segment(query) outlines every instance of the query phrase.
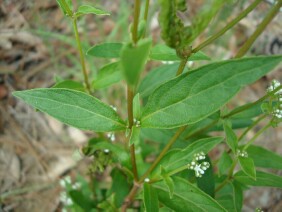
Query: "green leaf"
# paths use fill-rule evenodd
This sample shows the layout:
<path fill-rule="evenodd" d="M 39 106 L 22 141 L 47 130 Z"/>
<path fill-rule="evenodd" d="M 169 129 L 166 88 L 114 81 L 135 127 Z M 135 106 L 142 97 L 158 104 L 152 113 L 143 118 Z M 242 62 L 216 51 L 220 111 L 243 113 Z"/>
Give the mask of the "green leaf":
<path fill-rule="evenodd" d="M 138 93 L 134 96 L 133 101 L 133 112 L 134 118 L 138 121 L 140 120 L 141 116 L 141 109 L 140 98 L 140 94 Z"/>
<path fill-rule="evenodd" d="M 82 192 L 77 190 L 71 190 L 69 193 L 69 195 L 74 203 L 75 203 L 79 206 L 85 211 L 89 211 L 91 210 L 93 206 L 91 200 L 84 196 Z"/>
<path fill-rule="evenodd" d="M 163 44 L 158 44 L 152 48 L 150 53 L 149 58 L 153 60 L 168 61 L 181 61 L 181 58 L 178 57 L 175 50 Z M 211 59 L 202 52 L 198 52 L 193 54 L 189 57 L 189 61 L 202 60 L 209 60 Z"/>
<path fill-rule="evenodd" d="M 96 78 L 92 83 L 93 87 L 96 89 L 100 89 L 105 88 L 120 81 L 122 78 L 119 62 L 115 62 L 108 64 L 101 68 L 103 69 L 99 70 L 98 74 Z"/>
<path fill-rule="evenodd" d="M 277 169 L 282 169 L 282 156 L 275 153 L 271 151 L 259 146 L 252 145 L 248 147 L 248 153 L 249 157 L 253 159 L 256 167 L 270 168 Z"/>
<path fill-rule="evenodd" d="M 242 171 L 240 171 L 235 174 L 234 179 L 243 184 L 251 186 L 260 186 L 273 187 L 282 188 L 282 177 L 270 173 L 258 171 L 256 173 L 256 180 L 255 180 L 251 178 Z"/>
<path fill-rule="evenodd" d="M 213 137 L 209 138 L 206 138 L 198 140 L 194 142 L 184 149 L 182 150 L 178 149 L 174 149 L 167 153 L 160 162 L 159 165 L 163 166 L 167 172 L 170 172 L 178 168 L 186 165 L 192 161 L 195 153 L 197 153 L 202 152 L 207 153 L 223 140 L 223 138 L 221 137 Z M 157 168 L 156 172 L 160 171 Z"/>
<path fill-rule="evenodd" d="M 143 185 L 144 193 L 144 203 L 146 211 L 147 212 L 157 212 L 159 211 L 158 196 L 158 195 L 155 188 L 148 183 L 144 183 Z"/>
<path fill-rule="evenodd" d="M 209 162 L 210 166 L 205 172 L 202 177 L 198 178 L 196 178 L 198 187 L 207 194 L 214 198 L 215 194 L 215 182 L 213 173 L 213 169 L 211 161 L 208 155 L 204 161 Z"/>
<path fill-rule="evenodd" d="M 229 211 L 227 212 L 241 212 L 242 205 L 243 201 L 243 191 L 240 185 L 237 181 L 233 181 L 232 183 L 229 183 L 224 186 L 216 195 L 216 200 L 224 207 Z"/>
<path fill-rule="evenodd" d="M 172 199 L 170 198 L 168 188 L 164 184 L 164 182 L 154 184 L 158 194 L 159 201 L 167 207 L 175 211 L 195 211 L 199 212 L 201 211 L 205 212 L 210 211 L 226 211 L 218 202 L 202 191 L 187 181 L 181 178 L 173 177 L 175 187 L 174 192 Z"/>
<path fill-rule="evenodd" d="M 89 55 L 102 58 L 119 58 L 120 56 L 120 52 L 123 46 L 123 44 L 121 43 L 101 43 L 103 44 L 98 44 L 94 46 L 87 50 L 86 54 Z"/>
<path fill-rule="evenodd" d="M 73 90 L 66 89 L 60 88 L 52 88 L 48 89 L 44 88 L 36 89 L 22 91 L 18 91 L 13 93 L 13 95 L 20 98 L 35 108 L 39 110 L 48 114 L 64 123 L 80 129 L 88 130 L 92 130 L 98 132 L 114 131 L 125 130 L 126 127 L 124 122 L 112 108 L 96 98 L 89 95 L 85 93 Z"/>
<path fill-rule="evenodd" d="M 174 189 L 174 183 L 172 179 L 168 174 L 166 170 L 161 166 L 161 175 L 163 179 L 165 184 L 167 187 L 169 191 L 169 195 L 171 199 L 173 197 Z"/>
<path fill-rule="evenodd" d="M 117 207 L 121 207 L 125 197 L 126 197 L 130 190 L 130 186 L 131 186 L 128 182 L 128 180 L 125 174 L 123 174 L 120 170 L 116 169 L 114 169 L 111 173 L 112 181 L 112 185 L 110 189 L 109 191 L 108 189 L 108 194 L 110 194 L 114 193 L 115 195 L 115 203 Z"/>
<path fill-rule="evenodd" d="M 256 172 L 253 159 L 248 157 L 249 158 L 240 157 L 239 155 L 238 160 L 239 158 L 239 163 L 244 173 L 246 174 L 253 179 L 256 180 Z"/>
<path fill-rule="evenodd" d="M 149 98 L 147 103 L 144 108 L 142 115 L 141 124 L 143 128 L 173 128 L 197 122 L 217 111 L 231 99 L 240 89 L 240 88 L 257 80 L 267 73 L 281 61 L 282 56 L 270 56 L 268 57 L 259 57 L 238 59 L 214 63 L 201 67 L 195 70 L 181 75 L 163 84 L 154 91 Z"/>
<path fill-rule="evenodd" d="M 227 173 L 229 170 L 232 164 L 232 159 L 228 153 L 227 152 L 223 152 L 223 153 L 220 158 L 218 164 L 218 168 L 220 175 L 222 175 L 227 174 Z"/>
<path fill-rule="evenodd" d="M 232 129 L 228 124 L 227 122 L 224 122 L 223 125 L 226 136 L 226 141 L 229 147 L 232 151 L 234 153 L 236 153 L 236 151 L 238 147 L 238 139 L 236 135 Z"/>
<path fill-rule="evenodd" d="M 96 8 L 90 5 L 80 5 L 76 13 L 75 14 L 76 17 L 78 17 L 82 15 L 90 14 L 101 15 L 110 15 L 110 13 L 106 11 Z"/>
<path fill-rule="evenodd" d="M 72 11 L 73 7 L 72 2 L 71 0 L 66 0 L 65 3 L 67 4 L 64 4 L 62 0 L 56 0 L 61 10 L 64 14 L 65 15 L 69 15 L 71 14 L 67 14 Z"/>
<path fill-rule="evenodd" d="M 139 141 L 140 136 L 140 132 L 141 128 L 139 127 L 133 126 L 131 132 L 129 143 L 129 145 L 135 144 L 136 145 Z"/>
<path fill-rule="evenodd" d="M 55 84 L 52 88 L 64 88 L 80 91 L 85 92 L 85 88 L 84 88 L 83 84 L 82 84 L 79 82 L 78 82 L 71 80 L 66 80 L 59 82 Z"/>
<path fill-rule="evenodd" d="M 138 91 L 143 98 L 148 96 L 158 87 L 163 83 L 166 81 L 170 80 L 171 78 L 175 77 L 179 64 L 180 63 L 174 63 L 176 64 L 164 65 L 163 65 L 151 70 L 145 77 L 141 82 L 139 86 Z"/>
<path fill-rule="evenodd" d="M 138 46 L 132 46 L 132 44 L 127 44 L 129 45 L 124 46 L 121 52 L 121 63 L 122 71 L 127 82 L 130 86 L 134 86 L 137 85 L 139 78 L 140 75 L 143 70 L 147 60 L 151 45 L 152 42 L 151 39 L 143 39 L 145 40 L 140 40 L 137 45 Z"/>

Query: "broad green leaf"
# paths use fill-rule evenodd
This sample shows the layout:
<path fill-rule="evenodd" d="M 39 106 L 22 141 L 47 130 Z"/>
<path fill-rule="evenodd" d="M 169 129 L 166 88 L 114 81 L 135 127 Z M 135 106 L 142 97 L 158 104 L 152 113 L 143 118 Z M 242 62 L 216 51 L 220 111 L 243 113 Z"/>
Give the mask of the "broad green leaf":
<path fill-rule="evenodd" d="M 224 123 L 223 125 L 226 136 L 226 141 L 229 147 L 232 151 L 234 153 L 236 153 L 236 151 L 238 147 L 238 139 L 236 135 L 232 129 L 228 124 L 229 123 L 225 122 Z"/>
<path fill-rule="evenodd" d="M 120 52 L 123 46 L 123 44 L 121 43 L 101 43 L 103 44 L 99 44 L 95 45 L 89 49 L 87 50 L 86 54 L 89 55 L 102 58 L 119 58 L 120 56 Z"/>
<path fill-rule="evenodd" d="M 273 187 L 282 188 L 282 177 L 280 176 L 265 172 L 257 171 L 256 174 L 256 180 L 254 180 L 247 175 L 242 171 L 240 171 L 235 174 L 234 179 L 243 184 L 251 186 L 260 186 Z"/>
<path fill-rule="evenodd" d="M 163 44 L 158 44 L 152 48 L 150 53 L 149 58 L 153 60 L 168 61 L 181 61 L 181 58 L 178 57 L 175 50 Z M 209 60 L 211 59 L 202 52 L 198 52 L 193 54 L 189 57 L 189 61 L 202 60 Z"/>
<path fill-rule="evenodd" d="M 220 175 L 227 174 L 227 173 L 229 170 L 232 164 L 232 159 L 228 153 L 227 152 L 223 152 L 223 153 L 220 158 L 218 164 L 218 168 Z"/>
<path fill-rule="evenodd" d="M 79 82 L 78 82 L 71 80 L 65 80 L 60 82 L 55 84 L 52 88 L 65 88 L 69 89 L 74 90 L 85 92 L 85 88 L 84 88 L 83 84 L 82 84 Z"/>
<path fill-rule="evenodd" d="M 35 108 L 39 110 L 48 114 L 64 123 L 80 129 L 88 130 L 92 130 L 98 132 L 114 131 L 125 130 L 126 127 L 124 122 L 112 108 L 96 98 L 85 93 L 73 90 L 66 89 L 60 88 L 39 88 L 41 89 L 36 89 L 21 91 L 17 91 L 13 93 L 13 95 L 20 98 Z"/>
<path fill-rule="evenodd" d="M 130 190 L 131 185 L 128 182 L 127 176 L 119 170 L 118 169 L 114 169 L 111 173 L 112 181 L 112 185 L 110 189 L 108 190 L 108 194 L 115 193 L 115 203 L 117 207 L 121 207 L 125 197 L 126 197 Z"/>
<path fill-rule="evenodd" d="M 224 186 L 216 195 L 216 200 L 224 207 L 229 211 L 227 212 L 241 212 L 242 205 L 243 201 L 243 192 L 241 187 L 238 182 L 234 181 L 231 183 L 229 183 Z"/>
<path fill-rule="evenodd" d="M 275 153 L 271 151 L 259 146 L 252 145 L 248 147 L 248 153 L 249 157 L 253 159 L 256 167 L 270 168 L 277 169 L 282 169 L 282 156 Z"/>
<path fill-rule="evenodd" d="M 140 98 L 140 94 L 138 93 L 134 96 L 133 101 L 133 112 L 134 118 L 137 120 L 135 121 L 139 121 L 141 117 L 141 107 Z"/>
<path fill-rule="evenodd" d="M 186 212 L 193 211 L 202 212 L 213 211 L 226 211 L 218 202 L 186 180 L 177 177 L 173 177 L 174 185 L 175 185 L 174 194 L 172 198 L 170 198 L 168 188 L 164 184 L 164 182 L 160 182 L 155 184 L 154 185 L 158 193 L 159 201 L 167 207 L 175 211 L 188 211 Z"/>
<path fill-rule="evenodd" d="M 158 195 L 155 188 L 150 184 L 149 183 L 145 183 L 143 184 L 144 194 L 144 203 L 146 211 L 147 212 L 158 212 L 159 210 L 159 206 Z"/>
<path fill-rule="evenodd" d="M 133 126 L 131 132 L 129 143 L 129 145 L 135 144 L 136 145 L 139 141 L 140 136 L 140 132 L 141 128 L 139 127 Z"/>
<path fill-rule="evenodd" d="M 106 11 L 96 8 L 90 5 L 80 5 L 76 13 L 75 14 L 76 17 L 78 17 L 82 15 L 90 14 L 101 15 L 110 15 L 110 13 Z"/>
<path fill-rule="evenodd" d="M 198 187 L 207 194 L 214 198 L 215 194 L 215 182 L 213 173 L 213 169 L 211 161 L 208 155 L 204 161 L 209 162 L 210 166 L 205 172 L 202 177 L 198 178 L 196 178 Z"/>
<path fill-rule="evenodd" d="M 195 153 L 198 153 L 203 152 L 207 154 L 210 150 L 212 150 L 215 146 L 221 142 L 222 142 L 223 138 L 221 137 L 213 137 L 209 138 L 205 138 L 194 142 L 182 150 L 178 149 L 174 149 L 167 153 L 160 162 L 159 165 L 163 166 L 167 172 L 170 172 L 178 168 L 186 165 L 192 161 Z M 156 172 L 160 171 L 157 168 Z"/>
<path fill-rule="evenodd" d="M 255 180 L 256 178 L 256 172 L 253 159 L 248 157 L 249 158 L 240 157 L 239 155 L 238 160 L 239 158 L 239 163 L 241 167 L 243 172 L 253 179 Z"/>
<path fill-rule="evenodd" d="M 144 108 L 142 115 L 141 124 L 143 128 L 173 128 L 195 123 L 210 115 L 218 110 L 230 100 L 240 89 L 240 88 L 257 80 L 267 73 L 281 61 L 282 56 L 268 56 L 266 57 L 261 57 L 237 59 L 213 63 L 199 68 L 195 70 L 181 75 L 159 86 L 150 96 L 147 103 Z"/>
<path fill-rule="evenodd" d="M 129 85 L 133 87 L 133 86 L 137 85 L 141 72 L 143 71 L 147 60 L 151 45 L 152 42 L 151 39 L 143 39 L 145 40 L 140 40 L 137 45 L 138 46 L 134 46 L 131 44 L 125 45 L 121 51 L 121 66 L 125 79 Z"/>
<path fill-rule="evenodd" d="M 119 62 L 115 62 L 108 64 L 100 69 L 96 78 L 96 79 L 93 80 L 92 84 L 95 89 L 101 89 L 109 86 L 118 82 L 122 79 L 121 71 L 120 69 Z"/>
<path fill-rule="evenodd" d="M 148 96 L 159 86 L 166 81 L 167 81 L 175 77 L 179 64 L 180 63 L 174 63 L 176 64 L 164 65 L 160 66 L 150 71 L 141 82 L 139 86 L 138 91 L 143 98 Z"/>

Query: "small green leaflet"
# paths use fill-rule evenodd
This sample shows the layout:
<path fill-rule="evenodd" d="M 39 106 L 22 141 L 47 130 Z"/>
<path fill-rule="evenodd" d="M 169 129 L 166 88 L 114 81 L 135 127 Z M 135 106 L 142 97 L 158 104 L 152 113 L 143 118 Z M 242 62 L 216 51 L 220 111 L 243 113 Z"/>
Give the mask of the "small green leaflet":
<path fill-rule="evenodd" d="M 134 97 L 133 100 L 133 113 L 134 117 L 136 120 L 136 121 L 140 120 L 141 116 L 141 111 L 140 96 L 138 92 Z"/>
<path fill-rule="evenodd" d="M 100 44 L 94 45 L 94 46 L 87 50 L 86 54 L 89 55 L 101 58 L 119 58 L 120 56 L 120 52 L 123 46 L 123 44 L 121 43 L 102 43 Z"/>
<path fill-rule="evenodd" d="M 110 13 L 106 11 L 99 9 L 96 8 L 90 5 L 83 5 L 79 6 L 79 7 L 76 13 L 75 14 L 76 17 L 78 17 L 82 15 L 90 14 L 101 15 L 110 15 Z"/>
<path fill-rule="evenodd" d="M 232 159 L 228 153 L 227 152 L 223 152 L 219 160 L 218 165 L 218 170 L 220 175 L 222 175 L 227 174 L 227 173 L 230 168 L 232 164 Z"/>
<path fill-rule="evenodd" d="M 35 89 L 23 91 L 17 91 L 13 93 L 13 95 L 20 98 L 35 108 L 39 110 L 48 114 L 64 123 L 80 129 L 88 130 L 92 130 L 98 132 L 103 132 L 125 130 L 126 127 L 124 122 L 112 108 L 96 98 L 89 95 L 85 93 L 73 90 L 61 88 L 41 88 L 39 89 Z"/>
<path fill-rule="evenodd" d="M 95 89 L 100 89 L 105 88 L 114 84 L 118 82 L 122 79 L 122 75 L 121 73 L 120 66 L 119 62 L 114 62 L 109 64 L 108 64 L 101 68 L 98 73 L 97 77 L 93 80 L 92 85 Z"/>
<path fill-rule="evenodd" d="M 149 57 L 151 60 L 170 61 L 181 61 L 181 58 L 178 57 L 175 50 L 163 44 L 158 44 L 152 48 L 150 53 Z M 211 59 L 202 52 L 198 52 L 191 55 L 188 60 L 190 61 L 203 60 L 209 60 Z"/>
<path fill-rule="evenodd" d="M 67 4 L 64 4 L 64 2 L 62 0 L 57 0 L 57 2 L 61 10 L 64 14 L 65 15 L 69 15 L 71 14 L 67 14 L 72 11 L 73 7 L 72 2 L 71 0 L 66 0 L 65 2 Z"/>
<path fill-rule="evenodd" d="M 166 170 L 161 166 L 161 176 L 163 179 L 163 180 L 169 191 L 169 195 L 171 199 L 173 197 L 174 189 L 174 183 L 172 179 L 168 174 Z"/>
<path fill-rule="evenodd" d="M 238 139 L 236 135 L 232 129 L 229 125 L 229 123 L 225 122 L 224 121 L 223 125 L 226 136 L 226 141 L 229 147 L 232 151 L 233 153 L 237 153 L 236 152 L 238 145 Z"/>
<path fill-rule="evenodd" d="M 147 212 L 157 212 L 159 211 L 158 196 L 158 195 L 155 188 L 150 184 L 149 183 L 145 183 L 143 184 L 144 196 L 144 203 L 146 211 Z"/>
<path fill-rule="evenodd" d="M 235 174 L 234 179 L 243 184 L 253 186 L 260 186 L 273 187 L 282 188 L 282 177 L 270 173 L 258 171 L 256 173 L 256 180 L 253 179 L 246 175 L 243 171 L 240 171 Z"/>
<path fill-rule="evenodd" d="M 142 127 L 147 128 L 174 128 L 189 124 L 195 123 L 210 115 L 218 110 L 230 100 L 240 89 L 240 88 L 257 80 L 273 69 L 281 60 L 282 56 L 267 56 L 265 57 L 261 57 L 237 59 L 213 63 L 199 68 L 181 75 L 159 86 L 150 96 L 147 103 L 143 109 L 141 123 Z"/>
<path fill-rule="evenodd" d="M 164 184 L 164 182 L 160 182 L 153 185 L 156 188 L 159 200 L 163 204 L 167 207 L 175 211 L 195 211 L 199 212 L 216 211 L 226 211 L 219 203 L 201 190 L 182 178 L 172 177 L 175 186 L 173 198 L 170 198 L 168 188 Z"/>
<path fill-rule="evenodd" d="M 132 44 L 125 45 L 122 50 L 121 53 L 120 59 L 122 71 L 126 81 L 127 81 L 128 85 L 132 87 L 136 85 L 137 85 L 141 72 L 143 71 L 148 58 L 148 56 L 151 46 L 152 40 L 150 39 L 143 39 L 138 42 L 137 46 L 133 46 Z"/>
<path fill-rule="evenodd" d="M 254 161 L 255 166 L 258 167 L 269 168 L 278 169 L 282 170 L 282 156 L 275 153 L 262 147 L 252 145 L 248 147 L 248 153 L 249 157 L 253 159 Z"/>
<path fill-rule="evenodd" d="M 83 85 L 82 84 L 82 83 L 71 80 L 66 80 L 59 82 L 55 84 L 52 88 L 64 88 L 80 91 L 85 92 L 85 89 Z"/>
<path fill-rule="evenodd" d="M 135 144 L 135 145 L 139 142 L 140 132 L 141 128 L 139 127 L 133 126 L 131 130 L 130 140 L 129 141 L 129 145 Z"/>
<path fill-rule="evenodd" d="M 253 179 L 256 180 L 256 172 L 254 164 L 254 162 L 251 158 L 247 157 L 249 158 L 240 157 L 239 155 L 238 160 L 239 158 L 239 163 L 244 173 L 246 174 Z"/>

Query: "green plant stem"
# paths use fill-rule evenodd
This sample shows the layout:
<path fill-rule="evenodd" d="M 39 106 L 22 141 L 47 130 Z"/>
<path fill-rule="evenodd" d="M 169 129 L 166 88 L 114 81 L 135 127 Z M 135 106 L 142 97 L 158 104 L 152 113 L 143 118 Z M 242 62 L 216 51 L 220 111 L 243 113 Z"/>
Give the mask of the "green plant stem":
<path fill-rule="evenodd" d="M 188 58 L 183 60 L 182 60 L 178 68 L 176 75 L 177 76 L 183 73 L 185 67 L 188 60 Z"/>
<path fill-rule="evenodd" d="M 75 37 L 77 44 L 80 56 L 80 60 L 82 68 L 83 75 L 84 77 L 84 81 L 86 88 L 89 93 L 91 92 L 91 88 L 89 82 L 88 75 L 86 69 L 84 54 L 83 53 L 80 39 L 77 26 L 77 19 L 74 17 L 72 20 L 74 32 L 75 33 Z"/>
<path fill-rule="evenodd" d="M 151 0 L 146 0 L 145 8 L 144 13 L 144 19 L 147 23 L 149 9 L 150 1 Z"/>
<path fill-rule="evenodd" d="M 271 121 L 269 121 L 269 123 L 263 127 L 263 128 L 258 131 L 252 139 L 248 141 L 246 145 L 244 146 L 243 150 L 245 151 L 258 137 L 266 130 L 270 127 L 271 127 Z"/>
<path fill-rule="evenodd" d="M 168 173 L 167 172 L 167 176 L 171 176 L 183 171 L 187 169 L 188 169 L 187 165 L 180 167 Z M 164 178 L 159 177 L 158 178 L 154 178 L 149 181 L 149 183 L 154 183 L 162 180 Z"/>
<path fill-rule="evenodd" d="M 270 96 L 274 94 L 281 89 L 282 89 L 282 85 L 278 86 L 277 88 L 263 96 L 263 97 L 252 103 L 236 108 L 227 114 L 221 117 L 221 118 L 226 119 L 224 118 L 228 118 L 232 116 L 250 108 L 257 104 L 259 104 L 263 102 L 265 100 Z"/>
<path fill-rule="evenodd" d="M 132 35 L 132 39 L 134 44 L 137 44 L 138 40 L 138 28 L 139 18 L 141 6 L 141 4 L 140 0 L 135 0 L 134 7 L 134 19 L 133 26 Z"/>
<path fill-rule="evenodd" d="M 228 175 L 224 181 L 218 186 L 216 187 L 215 192 L 215 193 L 222 189 L 229 181 L 233 176 L 233 172 L 237 164 L 238 160 L 237 157 L 236 159 L 233 163 L 228 173 Z"/>
<path fill-rule="evenodd" d="M 247 52 L 258 37 L 265 29 L 267 26 L 276 15 L 279 11 L 279 10 L 282 5 L 282 0 L 278 0 L 275 6 L 272 7 L 272 8 L 262 21 L 248 40 L 244 44 L 240 49 L 236 55 L 235 58 L 239 58 L 246 54 L 246 52 Z"/>
<path fill-rule="evenodd" d="M 142 183 L 146 177 L 148 177 L 149 174 L 153 171 L 165 154 L 175 142 L 179 137 L 184 130 L 185 130 L 187 126 L 182 126 L 184 127 L 180 127 L 164 148 L 159 155 L 155 160 L 148 170 L 145 173 L 142 177 L 141 177 L 139 182 Z"/>
<path fill-rule="evenodd" d="M 230 22 L 223 28 L 217 33 L 208 38 L 207 40 L 202 43 L 192 50 L 193 53 L 195 53 L 199 51 L 210 44 L 215 40 L 220 37 L 226 32 L 230 29 L 245 17 L 263 0 L 256 0 L 243 11 L 233 20 Z"/>
<path fill-rule="evenodd" d="M 238 143 L 245 137 L 247 133 L 261 121 L 267 117 L 267 114 L 265 114 L 261 116 L 257 119 L 240 135 L 238 139 Z"/>
<path fill-rule="evenodd" d="M 215 190 L 215 192 L 217 192 L 223 188 L 229 181 L 233 176 L 233 173 L 236 166 L 238 162 L 238 158 L 236 158 L 236 159 L 233 163 L 230 169 L 227 177 Z M 257 132 L 251 140 L 249 140 L 249 142 L 244 146 L 243 151 L 245 151 L 259 136 L 266 130 L 271 126 L 271 120 L 269 123 Z"/>

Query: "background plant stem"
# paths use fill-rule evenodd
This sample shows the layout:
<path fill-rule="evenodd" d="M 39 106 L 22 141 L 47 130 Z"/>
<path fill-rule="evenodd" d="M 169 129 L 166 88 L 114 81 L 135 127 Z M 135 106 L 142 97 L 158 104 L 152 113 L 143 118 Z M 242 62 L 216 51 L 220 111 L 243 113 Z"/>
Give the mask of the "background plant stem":
<path fill-rule="evenodd" d="M 86 88 L 89 93 L 91 92 L 91 88 L 89 82 L 88 75 L 86 69 L 85 61 L 84 56 L 82 49 L 81 43 L 78 31 L 77 24 L 77 19 L 74 17 L 72 20 L 74 32 L 75 32 L 75 37 L 77 44 L 80 56 L 80 60 L 82 68 L 82 72 L 84 77 L 84 81 Z"/>
<path fill-rule="evenodd" d="M 258 37 L 265 29 L 267 26 L 276 15 L 279 11 L 279 10 L 282 5 L 282 0 L 278 0 L 278 1 L 274 7 L 272 7 L 272 8 L 263 20 L 256 29 L 254 33 L 251 36 L 244 44 L 240 49 L 236 55 L 235 58 L 239 58 L 245 55 L 255 41 Z"/>
<path fill-rule="evenodd" d="M 235 25 L 250 13 L 262 0 L 256 0 L 248 7 L 238 15 L 235 19 L 230 22 L 223 28 L 217 33 L 208 38 L 207 40 L 202 43 L 192 50 L 193 53 L 195 53 L 212 43 L 215 40 L 220 37 Z"/>

